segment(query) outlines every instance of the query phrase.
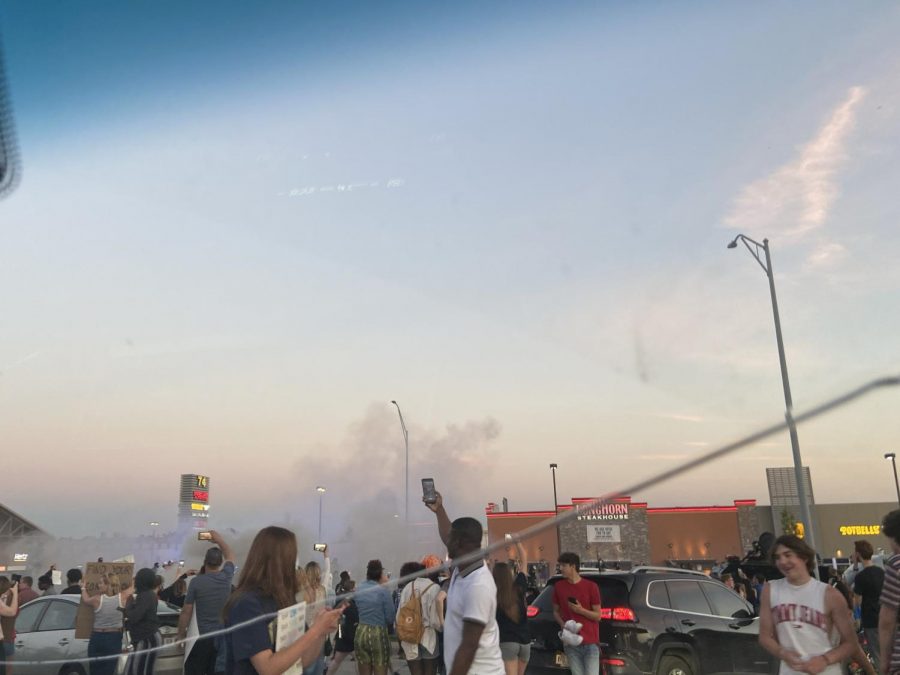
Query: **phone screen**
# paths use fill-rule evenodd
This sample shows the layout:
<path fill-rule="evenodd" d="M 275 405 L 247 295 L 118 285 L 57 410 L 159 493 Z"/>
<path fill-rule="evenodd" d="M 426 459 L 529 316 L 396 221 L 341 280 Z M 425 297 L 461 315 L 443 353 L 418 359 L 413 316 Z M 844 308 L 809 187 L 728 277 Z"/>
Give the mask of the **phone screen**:
<path fill-rule="evenodd" d="M 210 541 L 212 540 L 212 536 L 210 532 L 206 531 L 202 531 L 198 533 L 198 540 L 203 541 Z"/>
<path fill-rule="evenodd" d="M 425 503 L 435 503 L 437 499 L 434 482 L 434 478 L 422 478 L 423 496 Z"/>
<path fill-rule="evenodd" d="M 324 552 L 326 549 L 326 544 L 322 544 L 316 543 L 318 544 L 314 544 L 314 551 L 319 552 Z"/>

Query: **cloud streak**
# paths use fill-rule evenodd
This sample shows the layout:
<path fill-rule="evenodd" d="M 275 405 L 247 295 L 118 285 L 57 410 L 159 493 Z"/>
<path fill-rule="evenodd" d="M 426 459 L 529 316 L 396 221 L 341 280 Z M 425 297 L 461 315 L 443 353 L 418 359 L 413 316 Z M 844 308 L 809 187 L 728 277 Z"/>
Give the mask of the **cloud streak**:
<path fill-rule="evenodd" d="M 797 158 L 777 169 L 772 173 L 745 186 L 736 198 L 731 211 L 723 221 L 728 227 L 744 231 L 764 230 L 769 233 L 779 232 L 786 236 L 797 238 L 824 225 L 839 193 L 837 178 L 838 171 L 847 158 L 846 143 L 855 125 L 859 105 L 866 95 L 866 89 L 860 86 L 851 87 L 845 99 L 834 111 L 812 140 L 801 148 Z"/>

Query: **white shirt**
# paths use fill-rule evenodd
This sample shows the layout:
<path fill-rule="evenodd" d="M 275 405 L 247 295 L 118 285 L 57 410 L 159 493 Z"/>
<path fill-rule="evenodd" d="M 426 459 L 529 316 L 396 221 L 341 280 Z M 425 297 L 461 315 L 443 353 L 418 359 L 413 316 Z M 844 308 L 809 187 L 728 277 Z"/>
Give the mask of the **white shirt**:
<path fill-rule="evenodd" d="M 444 627 L 444 659 L 448 674 L 452 669 L 454 659 L 462 641 L 464 620 L 485 625 L 472 664 L 468 671 L 469 675 L 506 675 L 499 645 L 499 629 L 496 621 L 497 591 L 491 572 L 483 561 L 478 561 L 464 570 L 454 569 L 448 593 L 446 615 Z"/>
<path fill-rule="evenodd" d="M 831 622 L 827 614 L 826 595 L 829 585 L 812 579 L 800 586 L 794 586 L 784 579 L 769 582 L 771 611 L 778 641 L 781 647 L 794 651 L 805 661 L 813 657 L 822 655 L 832 649 Z M 841 675 L 841 665 L 837 663 L 829 666 L 822 672 L 826 675 Z M 790 668 L 786 662 L 781 662 L 779 675 L 793 675 L 798 672 Z"/>
<path fill-rule="evenodd" d="M 405 585 L 400 595 L 398 611 L 408 602 L 413 591 L 420 597 L 424 630 L 423 636 L 420 644 L 429 652 L 435 654 L 437 647 L 437 636 L 436 629 L 440 627 L 441 618 L 438 614 L 438 609 L 436 600 L 440 592 L 440 586 L 427 578 L 417 578 Z M 407 659 L 416 659 L 419 655 L 419 644 L 400 642 Z"/>

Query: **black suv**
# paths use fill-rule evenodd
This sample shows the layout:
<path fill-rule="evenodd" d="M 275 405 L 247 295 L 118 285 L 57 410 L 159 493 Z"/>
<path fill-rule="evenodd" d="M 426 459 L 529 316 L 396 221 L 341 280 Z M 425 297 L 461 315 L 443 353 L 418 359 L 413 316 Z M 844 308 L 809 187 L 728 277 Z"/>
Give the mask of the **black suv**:
<path fill-rule="evenodd" d="M 699 572 L 660 567 L 638 567 L 626 572 L 582 570 L 581 577 L 599 585 L 602 605 L 600 627 L 602 670 L 606 675 L 714 675 L 718 673 L 774 673 L 778 663 L 758 645 L 759 620 L 753 616 L 752 606 L 724 585 Z M 526 675 L 559 675 L 568 669 L 552 608 L 552 585 L 562 577 L 555 576 L 527 609 L 532 637 L 532 654 Z"/>

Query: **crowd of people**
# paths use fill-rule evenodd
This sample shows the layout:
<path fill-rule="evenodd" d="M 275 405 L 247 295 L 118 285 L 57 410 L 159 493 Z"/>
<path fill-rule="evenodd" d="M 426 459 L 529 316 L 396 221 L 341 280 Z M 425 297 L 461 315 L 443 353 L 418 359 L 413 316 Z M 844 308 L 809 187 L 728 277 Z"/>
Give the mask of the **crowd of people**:
<path fill-rule="evenodd" d="M 483 531 L 478 519 L 463 517 L 451 521 L 439 493 L 426 505 L 433 513 L 451 564 L 436 555 L 405 563 L 400 570 L 402 584 L 391 594 L 387 571 L 377 558 L 367 562 L 365 580 L 358 585 L 345 570 L 332 590 L 331 562 L 325 546 L 323 561 L 299 566 L 297 539 L 289 529 L 273 526 L 264 528 L 254 537 L 239 578 L 235 581 L 235 556 L 229 544 L 215 531 L 200 570 L 187 570 L 166 587 L 156 569 L 142 568 L 132 578 L 105 574 L 97 581 L 97 594 L 88 593 L 80 569 L 68 570 L 64 593 L 80 594 L 82 603 L 93 611 L 93 625 L 88 644 L 91 675 L 113 675 L 126 630 L 134 650 L 128 660 L 127 675 L 152 675 L 160 639 L 157 609 L 160 598 L 181 608 L 177 636 L 182 644 L 197 624 L 184 665 L 185 675 L 280 675 L 299 662 L 307 675 L 335 674 L 349 657 L 354 658 L 359 675 L 397 675 L 391 663 L 396 656 L 405 660 L 412 675 L 524 675 L 530 656 L 531 637 L 527 622 L 528 561 L 519 542 L 514 560 L 488 565 L 481 550 Z M 804 540 L 785 534 L 773 543 L 772 561 L 784 578 L 767 581 L 762 574 L 749 578 L 738 569 L 718 576 L 720 581 L 758 608 L 761 646 L 780 661 L 780 674 L 840 675 L 851 660 L 872 675 L 900 674 L 900 638 L 897 621 L 900 604 L 900 509 L 885 516 L 882 529 L 895 554 L 881 568 L 873 563 L 873 547 L 867 540 L 855 542 L 852 568 L 841 577 L 834 571 L 825 582 L 815 579 L 816 555 Z M 553 584 L 552 605 L 571 675 L 599 675 L 601 670 L 600 633 L 602 602 L 598 585 L 580 576 L 580 558 L 573 552 L 562 552 L 557 560 L 561 577 Z M 20 606 L 40 596 L 28 576 L 12 580 L 0 575 L 0 637 L 4 646 L 0 675 L 9 675 L 14 658 L 15 617 Z M 306 602 L 305 632 L 289 645 L 276 650 L 277 612 L 300 602 Z M 52 570 L 38 579 L 42 594 L 53 593 Z M 870 654 L 863 653 L 855 621 Z M 392 648 L 392 631 L 400 648 Z"/>

